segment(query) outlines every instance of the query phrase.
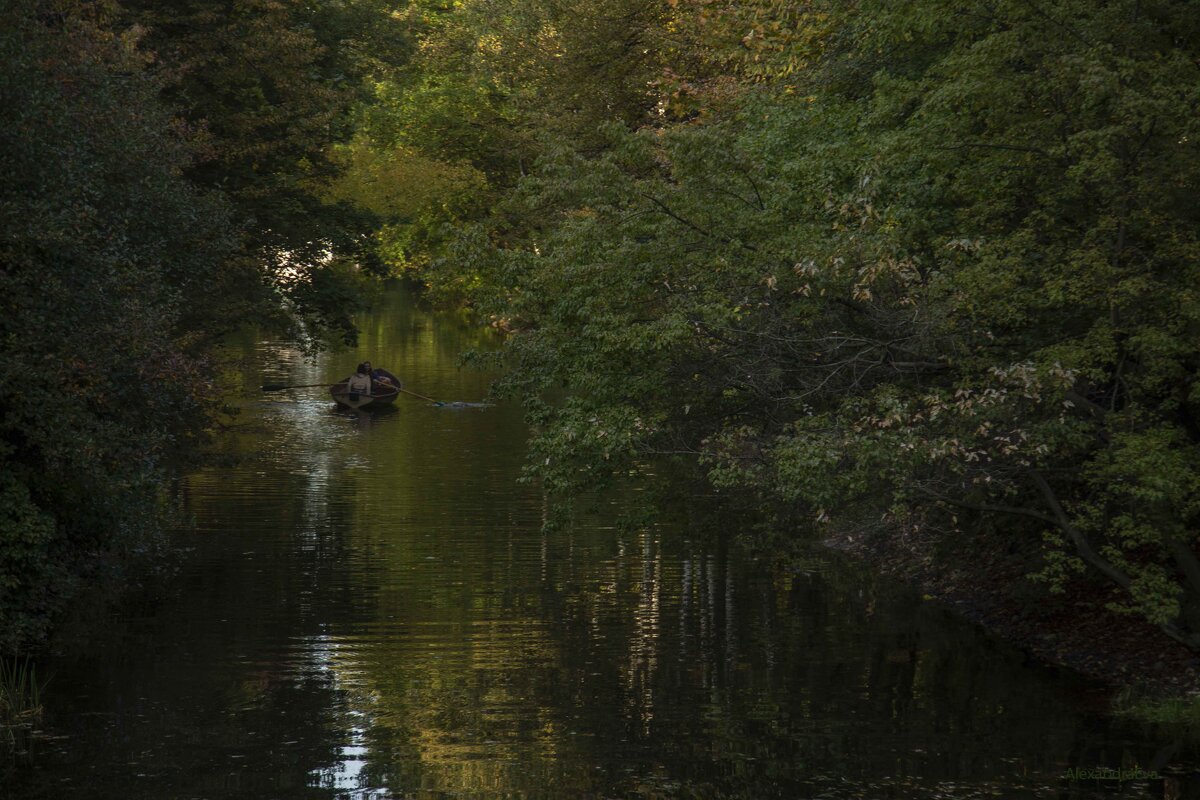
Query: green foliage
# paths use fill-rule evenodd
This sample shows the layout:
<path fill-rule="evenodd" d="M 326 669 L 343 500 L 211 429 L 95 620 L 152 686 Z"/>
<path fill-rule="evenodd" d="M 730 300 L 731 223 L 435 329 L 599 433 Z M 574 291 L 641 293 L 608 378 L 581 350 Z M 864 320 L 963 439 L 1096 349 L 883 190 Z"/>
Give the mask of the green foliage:
<path fill-rule="evenodd" d="M 338 258 L 367 260 L 365 235 L 372 229 L 373 218 L 329 195 L 328 187 L 341 174 L 334 147 L 351 136 L 351 112 L 362 95 L 362 78 L 383 71 L 385 59 L 407 57 L 407 41 L 395 32 L 388 5 L 374 0 L 316 4 L 291 0 L 191 0 L 167 4 L 145 0 L 122 0 L 112 22 L 142 32 L 142 44 L 163 84 L 162 98 L 182 113 L 180 122 L 203 146 L 183 171 L 190 181 L 222 193 L 230 200 L 242 229 L 239 256 L 245 270 L 257 279 L 223 288 L 222 295 L 247 297 L 263 319 L 292 324 L 291 332 L 316 346 L 326 333 L 353 340 L 352 308 L 334 304 L 355 294 L 352 283 L 336 291 L 326 291 L 331 283 L 351 277 L 331 264 Z M 286 309 L 287 315 L 263 312 L 271 307 Z"/>
<path fill-rule="evenodd" d="M 428 253 L 436 249 L 445 225 L 477 214 L 487 196 L 486 178 L 471 166 L 446 163 L 423 156 L 410 148 L 380 145 L 360 135 L 343 149 L 344 172 L 330 189 L 330 197 L 366 209 L 384 222 L 376 236 L 376 252 L 392 276 L 421 267 Z"/>
<path fill-rule="evenodd" d="M 569 140 L 578 148 L 604 148 L 601 126 L 614 120 L 636 125 L 654 112 L 660 91 L 656 81 L 662 74 L 665 7 L 627 0 L 611 3 L 471 0 L 463 3 L 412 2 L 401 16 L 418 43 L 411 61 L 374 83 L 372 101 L 361 107 L 356 141 L 344 154 L 351 168 L 332 196 L 381 215 L 386 223 L 377 235 L 378 253 L 392 271 L 424 269 L 431 259 L 449 253 L 448 227 L 483 218 L 496 199 L 532 170 L 551 139 Z M 519 235 L 521 221 L 503 227 Z"/>
<path fill-rule="evenodd" d="M 2 659 L 0 663 L 0 716 L 9 725 L 19 718 L 40 712 L 41 706 L 40 699 L 42 686 L 37 678 L 35 665 L 29 659 Z"/>
<path fill-rule="evenodd" d="M 509 374 L 500 388 L 526 399 L 535 428 L 530 470 L 556 489 L 573 490 L 667 452 L 697 455 L 720 487 L 741 487 L 823 520 L 849 507 L 946 526 L 996 516 L 995 548 L 1011 536 L 1045 544 L 1045 559 L 1029 566 L 1058 590 L 1088 574 L 1113 607 L 1141 615 L 1192 647 L 1200 646 L 1197 480 L 1200 463 L 1198 301 L 1200 230 L 1196 17 L 1184 2 L 920 3 L 725 4 L 680 2 L 627 28 L 638 41 L 672 41 L 656 58 L 619 75 L 584 57 L 610 30 L 585 15 L 567 37 L 538 3 L 519 4 L 488 22 L 468 4 L 429 33 L 414 86 L 468 86 L 489 115 L 472 117 L 472 135 L 434 141 L 417 111 L 410 142 L 420 153 L 462 156 L 485 141 L 511 143 L 521 169 L 495 158 L 474 162 L 500 194 L 488 218 L 466 226 L 425 275 L 447 295 L 463 296 L 493 325 L 509 332 Z M 589 97 L 564 98 L 590 77 Z"/>
<path fill-rule="evenodd" d="M 0 477 L 0 552 L 3 556 L 0 568 L 0 618 L 6 622 L 8 644 L 36 639 L 43 621 L 34 611 L 51 606 L 56 593 L 67 593 L 71 578 L 61 557 L 62 544 L 53 517 L 35 506 L 25 485 L 6 473 Z"/>
<path fill-rule="evenodd" d="M 0 503 L 0 651 L 40 641 L 82 575 L 93 575 L 148 545 L 160 525 L 167 466 L 182 457 L 200 436 L 215 398 L 200 338 L 202 323 L 229 320 L 236 309 L 209 291 L 241 280 L 229 257 L 236 244 L 227 208 L 218 198 L 197 191 L 180 177 L 192 151 L 157 98 L 158 86 L 146 76 L 135 35 L 114 36 L 71 14 L 47 14 L 45 4 L 22 3 L 7 5 L 0 19 L 0 52 L 5 66 L 0 81 L 0 156 L 7 178 L 0 186 Z"/>
<path fill-rule="evenodd" d="M 1165 725 L 1187 730 L 1193 733 L 1200 728 L 1200 698 L 1193 696 L 1187 697 L 1163 698 L 1132 687 L 1126 687 L 1116 694 L 1111 701 L 1112 711 L 1121 716 L 1128 717 L 1147 723 Z"/>
<path fill-rule="evenodd" d="M 28 659 L 0 659 L 0 734 L 9 748 L 16 748 L 43 712 L 42 703 L 43 683 L 38 679 L 36 665 Z"/>
<path fill-rule="evenodd" d="M 794 513 L 836 522 L 840 510 L 893 522 L 982 526 L 991 547 L 1029 541 L 1042 550 L 1028 570 L 1057 592 L 1085 581 L 1111 607 L 1147 618 L 1190 647 L 1200 646 L 1200 340 L 1199 59 L 1200 23 L 1186 2 L 817 2 L 677 0 L 663 4 L 525 0 L 306 3 L 193 0 L 171 6 L 131 0 L 86 22 L 22 2 L 5 11 L 2 148 L 12 180 L 4 186 L 0 392 L 6 558 L 0 608 L 18 628 L 59 601 L 30 587 L 67 587 L 84 554 L 101 554 L 160 511 L 163 465 L 193 442 L 207 407 L 205 345 L 245 317 L 288 315 L 298 329 L 354 335 L 348 311 L 367 295 L 366 272 L 418 271 L 439 296 L 464 303 L 508 337 L 501 391 L 523 398 L 533 424 L 529 475 L 556 492 L 578 492 L 667 454 L 695 457 L 718 487 L 742 490 Z"/>

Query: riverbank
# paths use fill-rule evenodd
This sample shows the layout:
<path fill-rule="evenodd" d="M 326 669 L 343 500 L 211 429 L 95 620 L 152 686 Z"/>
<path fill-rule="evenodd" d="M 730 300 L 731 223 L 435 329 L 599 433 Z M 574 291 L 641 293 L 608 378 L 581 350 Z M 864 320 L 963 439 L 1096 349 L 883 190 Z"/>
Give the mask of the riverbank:
<path fill-rule="evenodd" d="M 867 562 L 885 574 L 902 578 L 931 599 L 947 604 L 968 619 L 1014 645 L 1038 662 L 1071 669 L 1117 690 L 1132 690 L 1144 697 L 1177 698 L 1200 694 L 1200 657 L 1137 617 L 1121 614 L 1106 607 L 1108 599 L 1096 585 L 1081 578 L 1071 582 L 1063 594 L 1052 594 L 1028 577 L 1028 552 L 996 552 L 977 539 L 954 543 L 957 556 L 946 559 L 947 544 L 928 528 L 883 534 L 843 531 L 825 537 L 824 544 Z"/>

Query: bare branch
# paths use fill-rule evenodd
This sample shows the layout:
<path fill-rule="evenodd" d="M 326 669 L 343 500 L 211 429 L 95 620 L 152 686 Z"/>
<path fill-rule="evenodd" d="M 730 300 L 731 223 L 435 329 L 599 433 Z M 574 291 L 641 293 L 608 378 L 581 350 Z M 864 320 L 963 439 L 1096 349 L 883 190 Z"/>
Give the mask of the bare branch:
<path fill-rule="evenodd" d="M 987 513 L 999 513 L 1029 517 L 1051 525 L 1057 525 L 1056 520 L 1050 516 L 1035 510 L 1021 507 L 969 502 L 939 494 L 923 487 L 912 487 L 918 492 L 932 499 L 962 508 Z"/>
<path fill-rule="evenodd" d="M 1122 588 L 1128 590 L 1132 584 L 1131 578 L 1121 570 L 1106 560 L 1096 552 L 1086 537 L 1070 520 L 1047 481 L 1035 470 L 1029 470 L 1029 475 L 1043 496 L 1047 504 L 1051 509 L 1058 527 L 1070 538 L 1079 556 L 1087 563 Z"/>
<path fill-rule="evenodd" d="M 651 201 L 666 215 L 707 238 L 713 238 L 728 244 L 733 241 L 731 237 L 718 235 L 701 227 L 695 223 L 679 215 L 662 201 L 652 195 L 644 193 L 638 193 L 643 197 Z M 740 246 L 751 251 L 757 251 L 756 246 L 743 242 L 739 242 Z"/>

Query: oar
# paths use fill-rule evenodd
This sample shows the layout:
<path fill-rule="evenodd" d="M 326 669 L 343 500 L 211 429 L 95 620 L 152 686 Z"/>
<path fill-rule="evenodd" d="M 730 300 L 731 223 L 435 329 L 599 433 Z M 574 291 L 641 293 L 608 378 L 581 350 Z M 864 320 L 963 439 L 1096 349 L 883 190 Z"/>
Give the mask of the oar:
<path fill-rule="evenodd" d="M 401 387 L 399 391 L 409 394 L 432 403 L 437 406 L 442 406 L 446 405 L 445 403 L 426 396 Z"/>
<path fill-rule="evenodd" d="M 289 389 L 324 387 L 330 387 L 336 385 L 341 382 L 327 383 L 300 385 L 270 384 L 261 385 L 261 391 L 266 392 L 271 392 Z"/>
<path fill-rule="evenodd" d="M 266 384 L 261 387 L 262 392 L 271 392 L 292 389 L 304 388 L 327 387 L 337 385 L 342 382 L 336 382 L 334 383 L 327 383 L 298 385 L 276 384 Z M 443 406 L 447 405 L 446 403 L 404 388 L 399 388 L 399 391 L 406 393 L 427 401 L 437 406 Z"/>

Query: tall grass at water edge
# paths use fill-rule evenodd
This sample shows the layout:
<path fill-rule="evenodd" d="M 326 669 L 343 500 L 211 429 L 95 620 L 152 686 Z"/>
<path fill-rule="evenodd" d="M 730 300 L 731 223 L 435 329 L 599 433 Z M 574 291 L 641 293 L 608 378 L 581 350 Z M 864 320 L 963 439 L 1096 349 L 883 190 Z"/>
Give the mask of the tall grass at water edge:
<path fill-rule="evenodd" d="M 19 733 L 31 729 L 42 713 L 42 694 L 44 687 L 38 680 L 35 663 L 28 659 L 0 659 L 0 739 L 10 746 L 18 745 Z"/>

